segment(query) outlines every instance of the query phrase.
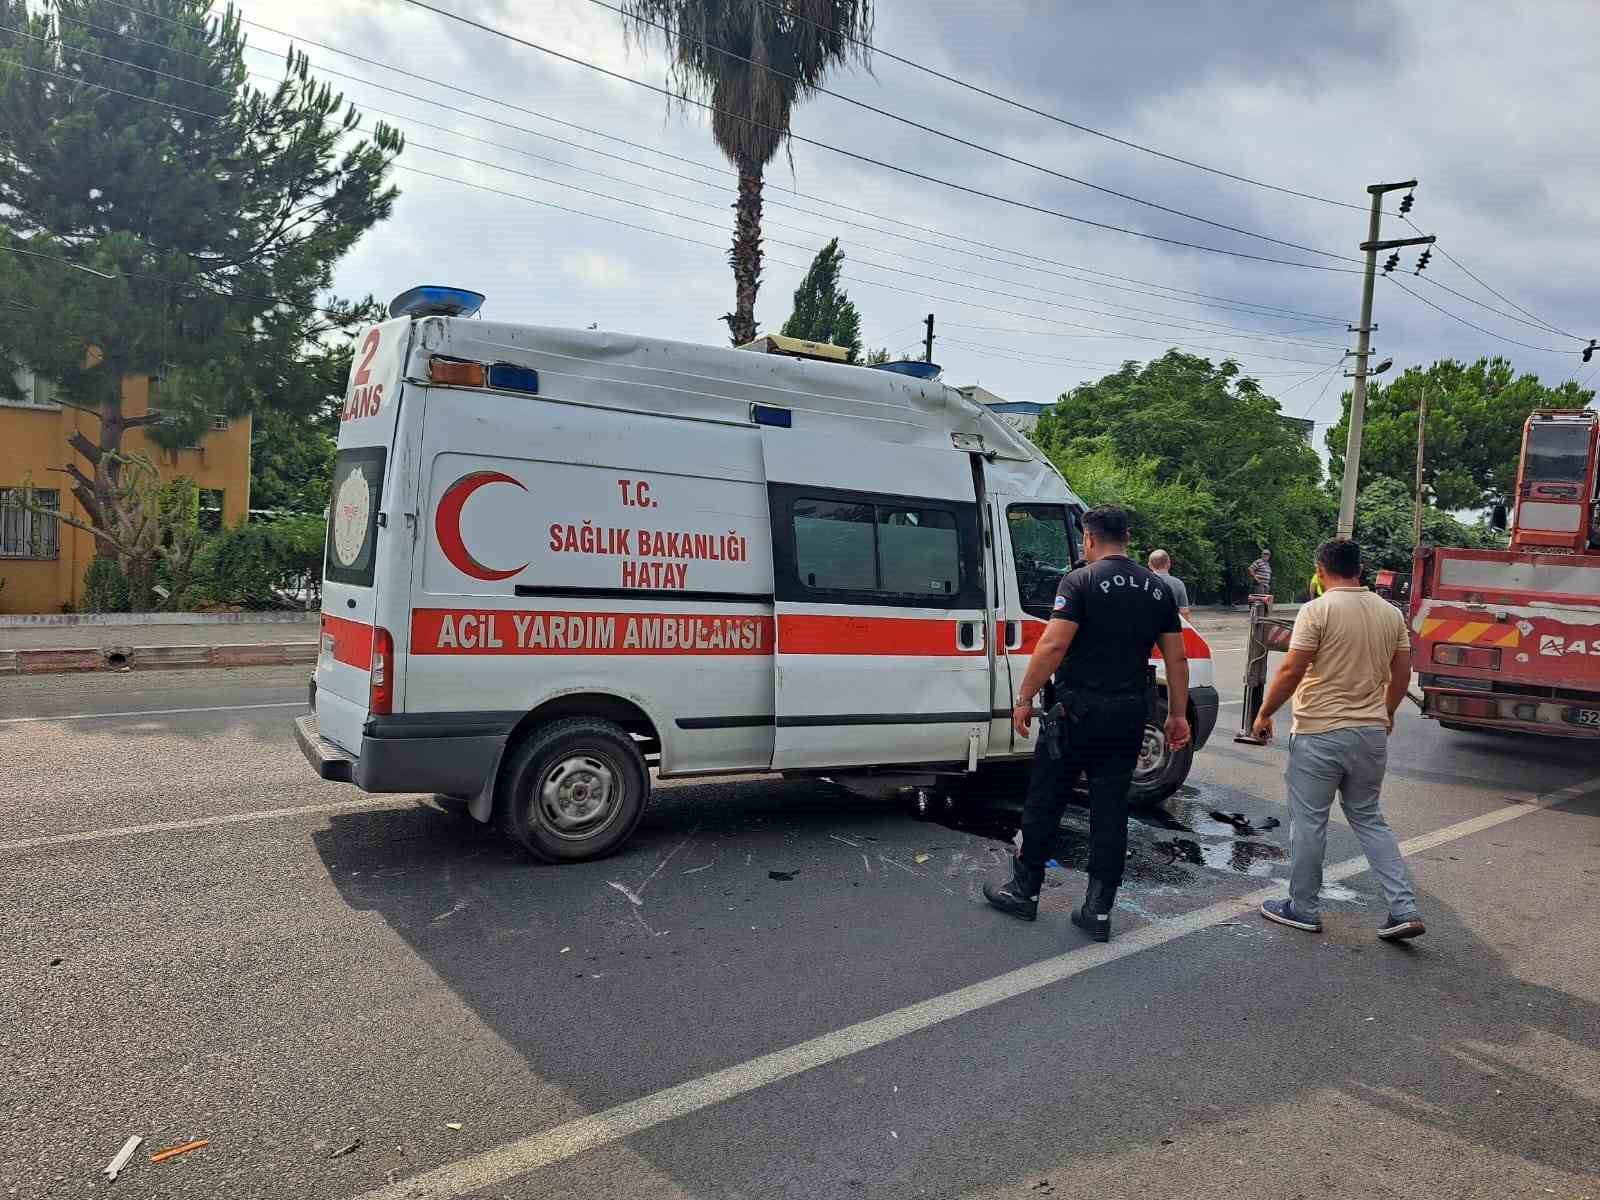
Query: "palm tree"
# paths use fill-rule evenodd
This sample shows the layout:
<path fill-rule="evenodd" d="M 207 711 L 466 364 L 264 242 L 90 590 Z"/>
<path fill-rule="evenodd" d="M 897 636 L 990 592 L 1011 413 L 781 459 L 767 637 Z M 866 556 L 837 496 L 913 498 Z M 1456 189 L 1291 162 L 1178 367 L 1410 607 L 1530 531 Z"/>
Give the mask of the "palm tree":
<path fill-rule="evenodd" d="M 671 85 L 682 95 L 704 102 L 712 109 L 712 137 L 739 174 L 735 229 L 730 255 L 736 286 L 735 310 L 724 317 L 736 346 L 756 337 L 754 311 L 762 264 L 761 229 L 763 171 L 788 138 L 792 108 L 819 88 L 828 69 L 853 57 L 867 61 L 865 44 L 872 27 L 872 0 L 621 0 L 626 26 L 642 40 L 661 34 L 672 58 Z"/>

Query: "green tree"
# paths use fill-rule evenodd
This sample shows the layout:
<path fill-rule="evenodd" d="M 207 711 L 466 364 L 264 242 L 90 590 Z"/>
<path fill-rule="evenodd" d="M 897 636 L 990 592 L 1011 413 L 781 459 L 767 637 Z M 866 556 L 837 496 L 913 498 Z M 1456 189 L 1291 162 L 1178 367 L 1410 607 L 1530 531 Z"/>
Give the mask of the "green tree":
<path fill-rule="evenodd" d="M 735 308 L 723 317 L 735 346 L 752 340 L 758 333 L 754 313 L 762 265 L 761 228 L 764 169 L 788 140 L 793 108 L 817 90 L 829 69 L 854 57 L 867 62 L 863 44 L 871 33 L 873 0 L 647 0 L 623 0 L 625 27 L 645 40 L 662 35 L 672 60 L 670 84 L 685 96 L 692 96 L 710 107 L 713 139 L 739 173 L 735 228 L 730 257 L 735 279 Z"/>
<path fill-rule="evenodd" d="M 10 388 L 11 369 L 24 364 L 57 383 L 60 402 L 95 417 L 89 431 L 67 439 L 78 458 L 62 467 L 103 553 L 123 556 L 129 543 L 111 528 L 126 523 L 123 440 L 127 430 L 150 425 L 157 441 L 188 441 L 214 411 L 236 415 L 292 394 L 272 386 L 297 372 L 290 364 L 317 355 L 329 334 L 355 321 L 360 306 L 331 302 L 321 311 L 311 301 L 329 286 L 334 265 L 366 230 L 389 214 L 397 192 L 384 179 L 403 142 L 382 123 L 360 139 L 358 112 L 310 76 L 305 56 L 291 51 L 285 80 L 267 94 L 249 87 L 238 14 L 208 17 L 209 0 L 56 0 L 46 12 L 32 13 L 26 0 L 0 0 L 0 211 L 0 292 L 11 310 L 0 326 L 0 388 Z M 121 380 L 138 374 L 160 379 L 152 412 L 132 415 L 122 409 Z M 145 562 L 122 561 L 130 580 L 140 577 Z"/>
<path fill-rule="evenodd" d="M 350 371 L 356 331 L 383 318 L 384 308 L 370 297 L 357 305 L 347 306 L 350 318 L 346 327 L 307 341 L 302 353 L 276 360 L 258 384 L 264 402 L 256 411 L 252 434 L 252 509 L 323 515 L 328 501 L 339 416 Z"/>
<path fill-rule="evenodd" d="M 845 256 L 835 237 L 815 257 L 803 280 L 794 292 L 792 314 L 781 330 L 782 335 L 844 347 L 849 350 L 849 362 L 859 362 L 862 347 L 859 313 L 847 294 L 839 288 L 840 274 Z"/>
<path fill-rule="evenodd" d="M 1357 501 L 1355 537 L 1362 547 L 1364 563 L 1368 569 L 1386 568 L 1403 571 L 1411 571 L 1415 548 L 1413 537 L 1415 507 L 1411 487 L 1397 479 L 1381 477 L 1372 481 L 1359 493 Z M 1450 514 L 1430 506 L 1423 511 L 1423 541 L 1436 546 L 1472 548 L 1503 548 L 1507 538 L 1486 524 L 1466 524 Z"/>
<path fill-rule="evenodd" d="M 1108 447 L 1112 461 L 1127 471 L 1146 470 L 1153 484 L 1189 490 L 1210 497 L 1203 542 L 1190 542 L 1186 555 L 1203 555 L 1204 561 L 1179 559 L 1181 570 L 1197 582 L 1196 598 L 1241 596 L 1248 591 L 1247 568 L 1263 548 L 1272 549 L 1279 594 L 1294 595 L 1311 573 L 1315 546 L 1332 533 L 1335 516 L 1316 453 L 1281 416 L 1278 403 L 1231 361 L 1218 363 L 1174 350 L 1146 364 L 1128 362 L 1117 372 L 1063 394 L 1056 405 L 1042 413 L 1033 438 L 1072 480 L 1077 459 Z M 1155 541 L 1179 542 L 1178 532 L 1156 529 Z M 1178 546 L 1165 546 L 1178 557 Z"/>
<path fill-rule="evenodd" d="M 1429 397 L 1423 482 L 1435 505 L 1444 510 L 1476 509 L 1507 499 L 1514 490 L 1524 422 L 1535 408 L 1582 409 L 1595 395 L 1570 380 L 1552 389 L 1530 374 L 1516 375 L 1509 361 L 1498 357 L 1467 364 L 1451 359 L 1439 360 L 1427 368 L 1411 367 L 1388 385 L 1369 384 L 1364 424 L 1359 485 L 1362 489 L 1378 478 L 1389 477 L 1411 485 L 1415 471 L 1417 416 L 1422 395 Z M 1333 478 L 1342 476 L 1348 428 L 1350 395 L 1346 393 L 1340 422 L 1325 434 Z"/>
<path fill-rule="evenodd" d="M 1218 514 L 1217 500 L 1202 483 L 1183 480 L 1161 482 L 1159 462 L 1148 457 L 1129 460 L 1122 457 L 1105 436 L 1075 443 L 1072 451 L 1055 460 L 1071 488 L 1090 505 L 1117 504 L 1129 509 L 1133 517 L 1129 550 L 1140 559 L 1159 546 L 1170 551 L 1174 571 L 1196 595 L 1217 593 L 1223 581 L 1212 538 Z"/>

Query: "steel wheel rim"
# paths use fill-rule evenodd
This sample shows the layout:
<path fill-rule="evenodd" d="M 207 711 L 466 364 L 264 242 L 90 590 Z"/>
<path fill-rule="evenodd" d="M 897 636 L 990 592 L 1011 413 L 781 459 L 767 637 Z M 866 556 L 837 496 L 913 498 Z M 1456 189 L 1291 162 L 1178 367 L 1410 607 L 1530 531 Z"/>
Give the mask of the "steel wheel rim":
<path fill-rule="evenodd" d="M 585 841 L 604 830 L 615 818 L 620 808 L 623 790 L 622 771 L 609 756 L 590 751 L 578 751 L 563 756 L 543 772 L 534 790 L 533 809 L 539 825 L 555 837 L 570 841 Z"/>
<path fill-rule="evenodd" d="M 1148 783 L 1160 777 L 1165 771 L 1169 756 L 1164 728 L 1148 722 L 1145 726 L 1138 759 L 1135 766 L 1133 779 L 1136 784 Z"/>

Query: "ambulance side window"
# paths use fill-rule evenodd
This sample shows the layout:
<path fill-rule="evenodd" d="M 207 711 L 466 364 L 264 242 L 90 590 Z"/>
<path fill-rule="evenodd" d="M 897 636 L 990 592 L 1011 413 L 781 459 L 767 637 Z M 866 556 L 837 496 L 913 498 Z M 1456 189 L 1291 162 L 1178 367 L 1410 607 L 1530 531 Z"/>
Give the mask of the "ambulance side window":
<path fill-rule="evenodd" d="M 1070 569 L 1075 556 L 1075 543 L 1072 536 L 1069 513 L 1066 505 L 1014 504 L 1007 507 L 1007 520 L 1016 572 L 1019 597 L 1022 609 L 1029 614 L 1043 620 L 1049 619 L 1060 578 Z"/>
<path fill-rule="evenodd" d="M 798 574 L 807 586 L 816 589 L 872 590 L 876 587 L 873 530 L 874 515 L 872 505 L 817 499 L 802 498 L 795 501 L 793 511 L 794 541 Z"/>
<path fill-rule="evenodd" d="M 890 605 L 943 608 L 981 607 L 983 603 L 977 554 L 980 541 L 976 503 L 841 493 L 823 495 L 786 485 L 772 485 L 775 584 L 778 599 L 797 602 Z"/>

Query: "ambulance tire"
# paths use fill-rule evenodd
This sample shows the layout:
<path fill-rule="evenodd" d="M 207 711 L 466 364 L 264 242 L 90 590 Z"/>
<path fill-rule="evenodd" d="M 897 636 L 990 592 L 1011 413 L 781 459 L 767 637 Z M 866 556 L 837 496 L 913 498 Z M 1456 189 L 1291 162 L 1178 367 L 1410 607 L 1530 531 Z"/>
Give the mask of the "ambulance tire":
<path fill-rule="evenodd" d="M 495 810 L 500 829 L 532 856 L 549 863 L 583 862 L 610 854 L 626 842 L 642 819 L 650 787 L 649 771 L 631 736 L 618 724 L 599 718 L 573 717 L 533 728 L 505 757 Z"/>
<path fill-rule="evenodd" d="M 1163 695 L 1155 712 L 1147 721 L 1144 734 L 1144 743 L 1129 791 L 1129 808 L 1145 809 L 1155 806 L 1174 794 L 1187 778 L 1192 766 L 1194 747 L 1192 740 L 1180 750 L 1174 752 L 1166 744 L 1164 729 L 1166 714 L 1166 703 Z M 1191 728 L 1195 721 L 1191 712 Z"/>

